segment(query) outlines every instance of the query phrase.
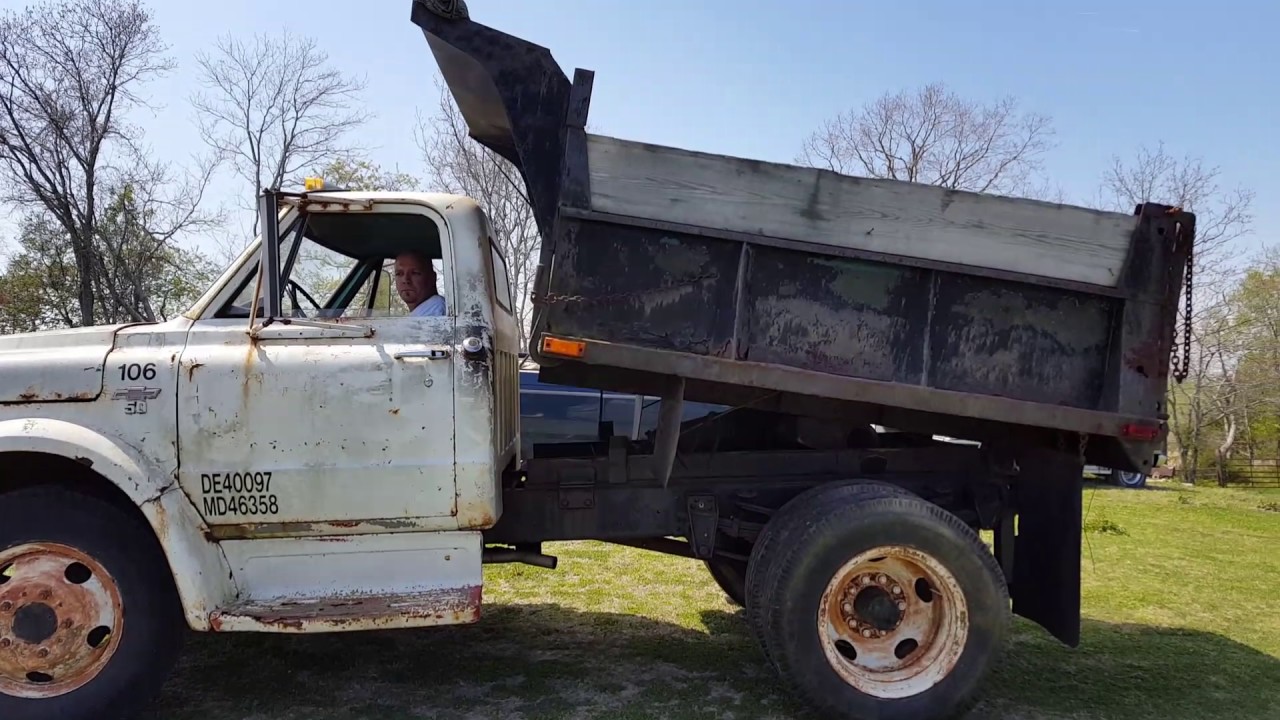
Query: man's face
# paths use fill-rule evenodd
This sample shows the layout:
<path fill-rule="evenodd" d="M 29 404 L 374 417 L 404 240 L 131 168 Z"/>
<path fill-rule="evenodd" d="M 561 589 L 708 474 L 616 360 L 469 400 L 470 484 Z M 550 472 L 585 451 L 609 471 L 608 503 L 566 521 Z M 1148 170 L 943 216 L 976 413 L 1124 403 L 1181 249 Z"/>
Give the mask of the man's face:
<path fill-rule="evenodd" d="M 411 310 L 434 295 L 436 291 L 436 275 L 430 263 L 412 254 L 402 254 L 396 258 L 394 271 L 397 291 L 401 299 Z"/>

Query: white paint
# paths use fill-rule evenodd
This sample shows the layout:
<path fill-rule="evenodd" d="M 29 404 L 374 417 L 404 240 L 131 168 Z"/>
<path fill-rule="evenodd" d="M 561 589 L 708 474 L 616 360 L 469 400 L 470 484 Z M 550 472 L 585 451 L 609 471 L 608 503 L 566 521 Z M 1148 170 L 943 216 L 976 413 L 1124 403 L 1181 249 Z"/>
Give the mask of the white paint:
<path fill-rule="evenodd" d="M 344 597 L 389 596 L 481 585 L 481 534 L 477 532 L 415 532 L 342 537 L 261 539 L 222 542 L 222 548 L 242 588 L 241 601 L 263 605 Z"/>
<path fill-rule="evenodd" d="M 114 325 L 13 335 L 0 337 L 0 403 L 66 400 L 94 400 L 102 390 L 104 369 L 107 356 L 111 351 L 116 333 L 124 325 Z"/>
<path fill-rule="evenodd" d="M 1115 287 L 1138 221 L 1134 216 L 1023 199 L 956 191 L 922 184 L 839 175 L 829 171 L 694 152 L 588 134 L 592 210 L 648 219 L 951 263 Z"/>
<path fill-rule="evenodd" d="M 444 317 L 373 317 L 251 324 L 248 318 L 214 318 L 218 309 L 257 274 L 259 243 L 254 242 L 183 316 L 170 322 L 61 331 L 0 338 L 0 465 L 6 452 L 32 452 L 78 460 L 137 504 L 166 552 L 188 622 L 195 629 L 243 630 L 289 632 L 472 622 L 478 612 L 482 534 L 500 515 L 500 473 L 519 452 L 515 318 L 496 304 L 488 224 L 474 201 L 456 196 L 415 193 L 350 193 L 361 213 L 409 213 L 436 225 L 444 254 L 439 286 L 451 313 Z M 255 514 L 206 514 L 204 474 L 246 473 L 255 483 L 270 473 L 272 487 L 245 493 L 241 475 L 234 478 L 232 495 L 260 500 Z M 470 374 L 460 348 L 472 336 L 495 356 L 498 380 Z M 266 619 L 290 598 L 307 602 L 322 617 L 285 628 Z M 375 599 L 367 606 L 340 602 L 356 595 Z M 334 607 L 348 607 L 348 616 L 333 622 Z M 270 494 L 275 513 L 260 507 Z M 81 402 L 52 402 L 76 394 Z M 245 539 L 213 541 L 228 533 Z"/>

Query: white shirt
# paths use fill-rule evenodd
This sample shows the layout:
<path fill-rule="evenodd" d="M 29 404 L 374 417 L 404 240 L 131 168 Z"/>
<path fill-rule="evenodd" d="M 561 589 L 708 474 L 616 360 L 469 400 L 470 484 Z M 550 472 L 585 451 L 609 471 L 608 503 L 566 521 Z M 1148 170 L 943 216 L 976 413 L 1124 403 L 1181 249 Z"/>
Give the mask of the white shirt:
<path fill-rule="evenodd" d="M 446 313 L 446 306 L 444 298 L 437 294 L 420 304 L 409 313 L 410 316 L 444 316 Z"/>

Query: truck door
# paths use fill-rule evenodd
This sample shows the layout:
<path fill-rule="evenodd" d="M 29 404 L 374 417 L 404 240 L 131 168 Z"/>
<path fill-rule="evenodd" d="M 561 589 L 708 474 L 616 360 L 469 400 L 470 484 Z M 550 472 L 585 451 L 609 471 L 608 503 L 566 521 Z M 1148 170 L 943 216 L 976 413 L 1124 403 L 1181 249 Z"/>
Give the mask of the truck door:
<path fill-rule="evenodd" d="M 179 389 L 180 482 L 211 525 L 238 526 L 215 534 L 228 538 L 262 533 L 307 535 L 360 527 L 440 529 L 455 514 L 453 309 L 447 302 L 444 316 L 411 317 L 396 295 L 391 268 L 395 255 L 407 246 L 435 260 L 438 293 L 448 299 L 453 277 L 444 227 L 424 206 L 379 207 L 359 213 L 308 213 L 301 225 L 296 217 L 280 231 L 281 318 L 248 320 L 256 296 L 259 308 L 267 304 L 259 287 L 257 255 L 247 258 L 191 330 L 182 358 Z"/>

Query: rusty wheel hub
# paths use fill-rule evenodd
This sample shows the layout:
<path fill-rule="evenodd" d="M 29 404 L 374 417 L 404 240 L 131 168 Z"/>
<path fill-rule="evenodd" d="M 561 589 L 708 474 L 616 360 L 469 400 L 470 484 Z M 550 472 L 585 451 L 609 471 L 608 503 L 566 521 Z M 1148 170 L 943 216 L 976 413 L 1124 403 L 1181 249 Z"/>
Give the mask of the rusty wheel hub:
<path fill-rule="evenodd" d="M 101 564 L 74 548 L 50 543 L 22 545 L 0 553 L 0 693 L 26 698 L 47 698 L 71 692 L 94 679 L 108 663 L 119 638 L 123 621 L 122 603 L 117 585 Z"/>
<path fill-rule="evenodd" d="M 929 555 L 904 546 L 883 546 L 859 554 L 837 571 L 823 593 L 818 614 L 818 630 L 828 662 L 845 681 L 862 692 L 880 698 L 898 698 L 919 694 L 944 678 L 956 667 L 968 636 L 967 604 L 957 580 L 940 562 Z"/>

